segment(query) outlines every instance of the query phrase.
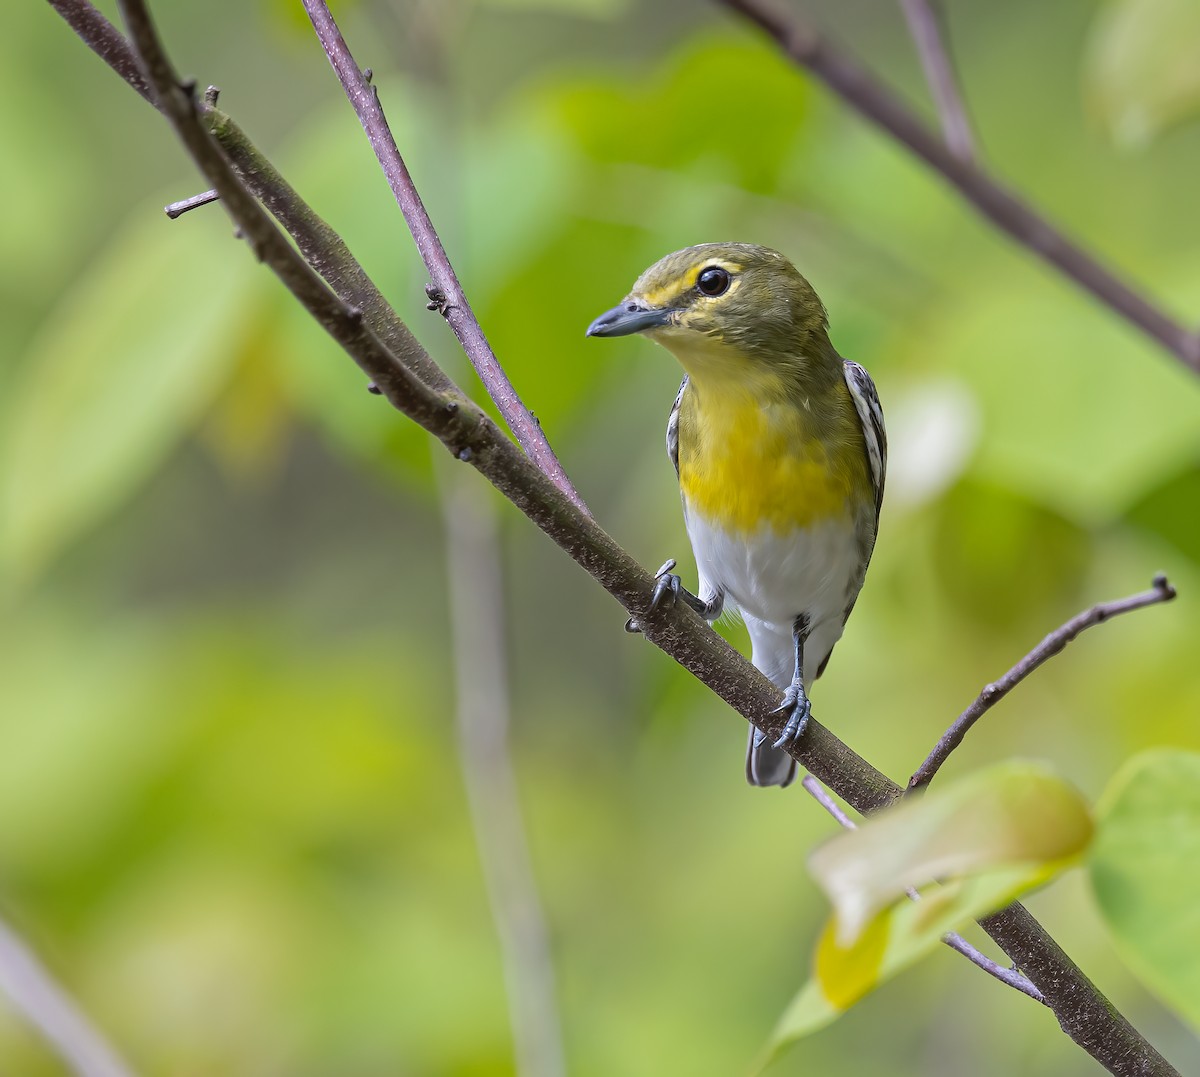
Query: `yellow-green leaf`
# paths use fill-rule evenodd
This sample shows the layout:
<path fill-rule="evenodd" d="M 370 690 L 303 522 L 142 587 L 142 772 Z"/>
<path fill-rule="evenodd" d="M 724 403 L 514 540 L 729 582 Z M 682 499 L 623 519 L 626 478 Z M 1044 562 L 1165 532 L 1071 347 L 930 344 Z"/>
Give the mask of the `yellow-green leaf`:
<path fill-rule="evenodd" d="M 836 1010 L 845 1010 L 866 993 L 877 980 L 886 953 L 890 929 L 890 925 L 886 916 L 875 916 L 852 943 L 844 945 L 840 942 L 837 920 L 832 917 L 826 924 L 819 938 L 814 959 L 814 977 L 823 995 Z"/>
<path fill-rule="evenodd" d="M 1062 865 L 1039 868 L 1022 867 L 996 871 L 941 887 L 935 885 L 923 891 L 921 901 L 901 900 L 878 914 L 867 924 L 856 941 L 844 947 L 838 943 L 836 921 L 832 917 L 823 928 L 815 951 L 813 975 L 795 996 L 770 1037 L 761 1062 L 764 1067 L 781 1054 L 791 1043 L 828 1025 L 872 990 L 911 966 L 939 945 L 944 935 L 969 921 L 1006 905 L 1027 890 L 1048 881 Z"/>
<path fill-rule="evenodd" d="M 1195 1027 L 1200 1028 L 1200 836 L 1200 755 L 1179 751 L 1158 750 L 1140 754 L 1128 762 L 1113 779 L 1102 801 L 1096 836 L 1089 860 L 1092 887 L 1103 915 L 1127 963 L 1147 985 Z"/>
<path fill-rule="evenodd" d="M 905 802 L 838 836 L 813 854 L 809 865 L 836 907 L 817 942 L 812 976 L 792 1001 L 769 1040 L 762 1059 L 765 1066 L 792 1042 L 825 1026 L 869 992 L 933 950 L 947 932 L 1009 903 L 1023 892 L 1043 884 L 1070 864 L 1088 844 L 1093 829 L 1086 804 L 1074 789 L 1039 765 L 1016 761 L 993 767 Z M 920 901 L 908 898 L 908 889 L 919 890 Z"/>
<path fill-rule="evenodd" d="M 1021 863 L 1038 866 L 1069 859 L 1082 851 L 1090 837 L 1091 822 L 1087 806 L 1075 790 L 1046 769 L 1023 761 L 993 767 L 933 790 L 925 796 L 909 798 L 855 830 L 842 833 L 813 852 L 809 868 L 835 907 L 842 946 L 853 942 L 873 917 L 913 887 L 920 887 L 935 879 L 965 877 Z"/>

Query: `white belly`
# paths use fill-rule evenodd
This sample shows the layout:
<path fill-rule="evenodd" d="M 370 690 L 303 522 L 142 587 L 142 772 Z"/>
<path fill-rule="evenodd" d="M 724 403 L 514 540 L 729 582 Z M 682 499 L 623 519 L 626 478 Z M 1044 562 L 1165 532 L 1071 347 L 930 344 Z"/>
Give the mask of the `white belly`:
<path fill-rule="evenodd" d="M 720 592 L 744 617 L 754 647 L 753 664 L 781 687 L 789 684 L 793 670 L 793 625 L 800 614 L 808 616 L 810 635 L 805 651 L 805 680 L 810 683 L 842 633 L 846 608 L 861 586 L 863 551 L 851 519 L 827 520 L 818 525 L 786 535 L 767 529 L 752 537 L 729 535 L 690 511 L 686 519 L 704 598 Z"/>

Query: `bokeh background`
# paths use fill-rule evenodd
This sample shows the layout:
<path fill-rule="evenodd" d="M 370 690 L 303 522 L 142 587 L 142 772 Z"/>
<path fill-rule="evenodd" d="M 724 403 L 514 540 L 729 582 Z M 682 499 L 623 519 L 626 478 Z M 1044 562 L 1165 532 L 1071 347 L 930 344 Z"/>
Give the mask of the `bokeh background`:
<path fill-rule="evenodd" d="M 0 14 L 0 770 L 0 908 L 143 1074 L 490 1076 L 515 1072 L 503 972 L 456 751 L 445 537 L 439 500 L 451 469 L 422 433 L 364 391 L 363 378 L 233 238 L 219 207 L 167 222 L 160 206 L 202 188 L 163 121 L 81 45 L 46 4 L 17 3 Z M 1140 589 L 1165 569 L 1182 598 L 1090 633 L 993 712 L 953 759 L 949 773 L 1014 755 L 1048 759 L 1094 799 L 1124 758 L 1148 745 L 1200 748 L 1200 386 L 1179 364 L 978 220 L 942 184 L 711 3 L 607 0 L 364 1 L 335 7 L 359 62 L 372 66 L 394 129 L 488 335 L 602 524 L 648 566 L 673 553 L 693 576 L 661 432 L 680 372 L 648 343 L 585 341 L 582 329 L 663 252 L 712 238 L 759 241 L 785 250 L 827 300 L 836 345 L 873 371 L 889 418 L 893 458 L 877 556 L 848 632 L 814 696 L 817 715 L 886 772 L 903 779 L 978 689 L 1083 605 Z M 824 904 L 805 872 L 805 855 L 834 825 L 801 791 L 751 791 L 741 778 L 742 722 L 656 650 L 622 632 L 622 611 L 514 511 L 498 503 L 516 772 L 553 952 L 569 1072 L 582 1075 L 741 1074 L 803 977 Z M 987 161 L 1037 205 L 1185 321 L 1200 311 L 1193 57 L 1200 35 L 1190 4 L 1155 0 L 948 0 L 949 32 Z M 177 65 L 223 90 L 222 103 L 350 245 L 436 357 L 480 398 L 447 329 L 424 305 L 424 273 L 398 212 L 297 2 L 153 4 Z M 778 1073 L 1069 1075 L 1099 1072 L 1043 1010 L 947 953 L 937 953 L 786 1056 Z M 1200 1045 L 1122 967 L 1078 871 L 1029 901 L 1070 954 L 1183 1072 L 1200 1072 Z M 929 115 L 926 91 L 897 5 L 889 0 L 792 0 Z M 63 1072 L 35 1034 L 0 1005 L 0 1070 L 25 1076 Z M 463 467 L 477 499 L 498 501 Z"/>

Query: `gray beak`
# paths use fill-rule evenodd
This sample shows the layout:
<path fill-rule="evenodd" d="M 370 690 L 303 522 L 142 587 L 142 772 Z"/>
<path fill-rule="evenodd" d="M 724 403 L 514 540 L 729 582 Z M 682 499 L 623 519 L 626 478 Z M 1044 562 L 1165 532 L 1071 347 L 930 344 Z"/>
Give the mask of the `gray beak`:
<path fill-rule="evenodd" d="M 669 324 L 673 312 L 669 309 L 649 309 L 630 300 L 597 317 L 588 327 L 586 335 L 590 337 L 613 337 L 633 334 Z"/>

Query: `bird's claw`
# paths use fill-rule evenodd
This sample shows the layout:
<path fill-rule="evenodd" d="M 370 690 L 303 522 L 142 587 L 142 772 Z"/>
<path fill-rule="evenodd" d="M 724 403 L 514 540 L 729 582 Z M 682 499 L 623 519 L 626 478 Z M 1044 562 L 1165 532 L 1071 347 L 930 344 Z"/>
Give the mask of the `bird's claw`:
<path fill-rule="evenodd" d="M 682 586 L 681 577 L 671 572 L 676 564 L 675 559 L 668 559 L 655 574 L 656 581 L 648 609 L 650 613 L 656 611 L 666 598 L 670 596 L 669 608 L 674 606 L 680 597 Z"/>
<path fill-rule="evenodd" d="M 674 606 L 679 599 L 682 589 L 681 577 L 670 572 L 676 566 L 676 559 L 670 558 L 654 574 L 655 584 L 647 611 L 651 615 L 661 606 L 669 594 L 670 597 L 669 608 Z M 631 616 L 624 625 L 625 631 L 634 634 L 642 632 L 640 622 Z"/>
<path fill-rule="evenodd" d="M 781 704 L 770 713 L 775 714 L 789 713 L 789 718 L 779 738 L 774 742 L 773 748 L 786 749 L 800 739 L 806 729 L 811 711 L 811 705 L 802 686 L 794 684 L 787 687 Z"/>

